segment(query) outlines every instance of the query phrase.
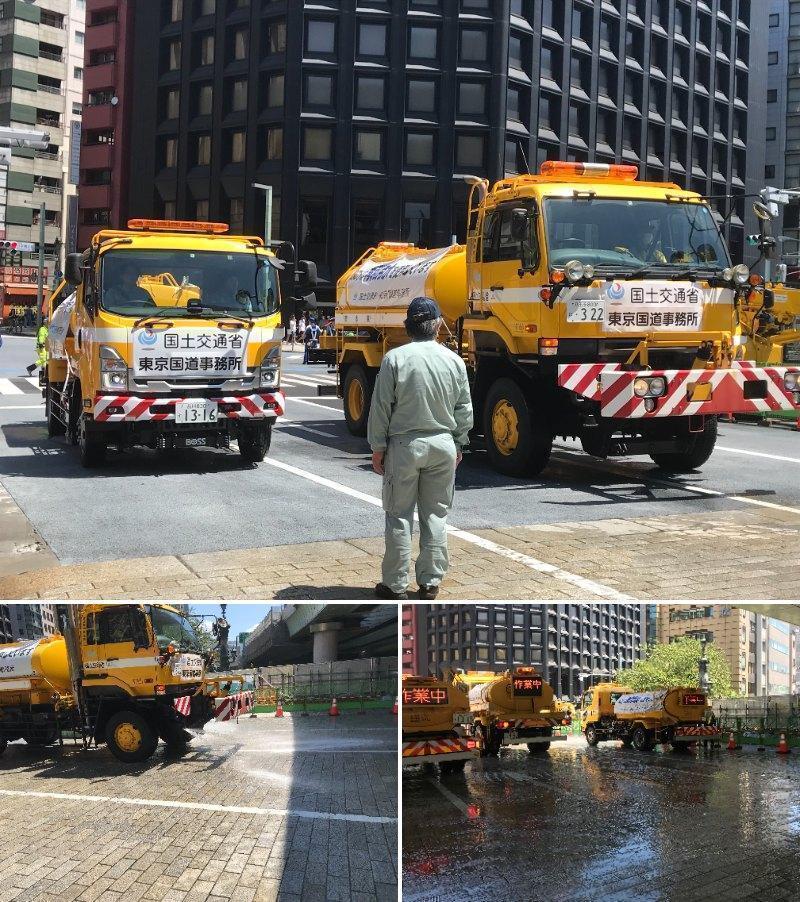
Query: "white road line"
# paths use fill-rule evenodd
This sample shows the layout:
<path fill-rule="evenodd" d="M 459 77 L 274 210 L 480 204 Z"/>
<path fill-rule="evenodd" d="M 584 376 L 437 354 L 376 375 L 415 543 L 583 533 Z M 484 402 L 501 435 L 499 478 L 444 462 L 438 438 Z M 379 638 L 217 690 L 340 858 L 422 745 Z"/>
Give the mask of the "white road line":
<path fill-rule="evenodd" d="M 308 811 L 300 809 L 288 809 L 236 806 L 169 800 L 103 796 L 65 793 L 0 789 L 0 795 L 72 801 L 101 802 L 142 807 L 154 807 L 205 811 L 229 814 L 245 814 L 303 818 L 317 820 L 331 820 L 361 823 L 392 824 L 397 822 L 397 818 L 362 815 Z"/>
<path fill-rule="evenodd" d="M 325 410 L 329 412 L 335 411 L 335 408 L 332 408 L 326 405 L 294 397 L 290 395 L 286 399 L 288 404 L 293 402 L 297 402 L 320 408 Z"/>
<path fill-rule="evenodd" d="M 20 405 L 0 406 L 0 410 L 24 410 L 39 409 L 43 406 L 44 402 L 43 400 L 36 405 Z"/>
<path fill-rule="evenodd" d="M 470 816 L 470 810 L 468 805 L 461 799 L 452 792 L 443 786 L 439 781 L 432 779 L 428 779 L 428 782 L 438 790 L 455 808 L 468 817 Z"/>
<path fill-rule="evenodd" d="M 8 378 L 0 378 L 0 394 L 11 395 L 21 395 L 26 394 L 17 386 Z"/>
<path fill-rule="evenodd" d="M 38 377 L 23 377 L 24 379 L 36 388 L 39 389 L 41 388 Z"/>
<path fill-rule="evenodd" d="M 305 401 L 317 401 L 321 398 L 328 398 L 336 402 L 341 403 L 342 399 L 335 396 L 300 396 L 288 395 L 286 396 L 292 400 Z"/>
<path fill-rule="evenodd" d="M 731 453 L 740 454 L 779 461 L 800 464 L 800 458 L 794 458 L 792 457 L 759 452 L 743 449 L 734 448 L 726 446 L 716 445 L 715 452 L 720 451 Z"/>
<path fill-rule="evenodd" d="M 304 431 L 327 439 L 331 439 L 337 437 L 335 433 L 327 432 L 309 427 L 303 424 L 284 418 L 278 421 L 278 428 L 291 428 Z"/>
<path fill-rule="evenodd" d="M 716 497 L 751 505 L 791 513 L 800 516 L 800 508 L 793 507 L 765 501 L 745 496 L 727 493 L 702 487 L 673 482 L 646 474 L 628 472 L 620 466 L 613 464 L 609 464 L 606 460 L 602 468 L 632 482 L 652 484 L 711 497 Z M 554 445 L 555 450 L 573 459 L 578 466 L 598 470 L 597 462 L 589 462 L 582 459 L 585 455 Z"/>
<path fill-rule="evenodd" d="M 612 588 L 577 575 L 467 531 L 448 526 L 448 533 L 466 542 L 523 565 L 532 570 L 550 576 L 556 580 L 570 584 L 588 593 L 608 600 L 619 601 L 631 601 L 635 599 Z M 267 457 L 263 462 L 374 506 L 382 507 L 381 498 L 364 493 L 345 485 L 274 459 Z"/>

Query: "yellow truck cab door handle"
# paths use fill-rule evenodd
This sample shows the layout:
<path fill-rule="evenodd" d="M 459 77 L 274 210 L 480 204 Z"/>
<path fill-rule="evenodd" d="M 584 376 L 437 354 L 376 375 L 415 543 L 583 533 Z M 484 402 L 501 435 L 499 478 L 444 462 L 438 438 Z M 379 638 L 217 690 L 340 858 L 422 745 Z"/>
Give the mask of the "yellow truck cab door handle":
<path fill-rule="evenodd" d="M 492 285 L 494 286 L 490 286 L 490 290 L 493 291 L 497 291 L 504 290 L 504 286 L 502 285 Z"/>

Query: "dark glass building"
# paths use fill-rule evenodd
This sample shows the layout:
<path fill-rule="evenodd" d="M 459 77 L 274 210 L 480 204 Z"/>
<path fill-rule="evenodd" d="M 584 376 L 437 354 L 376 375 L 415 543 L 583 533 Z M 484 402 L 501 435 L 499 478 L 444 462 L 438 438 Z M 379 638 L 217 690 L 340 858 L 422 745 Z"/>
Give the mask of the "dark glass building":
<path fill-rule="evenodd" d="M 0 644 L 7 643 L 14 641 L 10 612 L 10 605 L 6 604 L 0 604 Z"/>
<path fill-rule="evenodd" d="M 383 238 L 437 247 L 465 237 L 465 174 L 494 178 L 535 169 L 544 158 L 639 163 L 642 177 L 674 182 L 714 197 L 736 258 L 741 258 L 750 206 L 744 195 L 757 192 L 763 179 L 768 4 L 743 0 L 314 0 L 161 0 L 136 4 L 134 41 L 136 89 L 133 93 L 129 191 L 131 215 L 226 220 L 237 230 L 261 234 L 265 213 L 265 193 L 252 187 L 254 182 L 274 187 L 273 235 L 296 243 L 300 256 L 316 260 L 324 283 L 317 296 L 331 302 L 335 280 L 363 250 Z"/>
<path fill-rule="evenodd" d="M 546 678 L 558 696 L 577 697 L 590 683 L 610 679 L 618 669 L 629 666 L 640 657 L 645 647 L 645 605 L 633 604 L 446 604 L 414 606 L 416 656 L 426 675 L 438 674 L 444 666 L 500 671 L 519 665 L 535 665 Z"/>

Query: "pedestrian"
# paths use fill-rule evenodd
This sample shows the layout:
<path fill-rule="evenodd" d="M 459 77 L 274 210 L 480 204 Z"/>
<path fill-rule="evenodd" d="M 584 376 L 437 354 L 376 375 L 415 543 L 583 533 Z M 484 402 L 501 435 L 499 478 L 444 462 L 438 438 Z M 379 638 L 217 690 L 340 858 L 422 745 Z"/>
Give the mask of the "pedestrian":
<path fill-rule="evenodd" d="M 321 330 L 314 317 L 310 317 L 309 324 L 305 331 L 304 339 L 305 341 L 303 364 L 307 364 L 310 362 L 309 357 L 309 351 L 319 349 L 319 339 L 321 334 Z"/>
<path fill-rule="evenodd" d="M 415 567 L 420 599 L 435 599 L 448 567 L 446 520 L 453 501 L 455 473 L 474 421 L 466 365 L 458 355 L 435 340 L 442 321 L 438 305 L 429 298 L 417 297 L 409 305 L 404 325 L 411 341 L 386 353 L 374 387 L 368 423 L 368 435 L 374 472 L 383 477 L 383 506 L 385 513 L 385 551 L 382 568 L 382 581 L 375 586 L 376 596 L 385 599 L 406 599 L 415 507 L 419 516 L 420 550 Z"/>
<path fill-rule="evenodd" d="M 295 351 L 295 346 L 297 323 L 294 315 L 292 315 L 289 321 L 288 330 L 286 336 L 286 341 L 290 342 L 292 351 Z"/>
<path fill-rule="evenodd" d="M 297 336 L 300 341 L 304 341 L 305 332 L 306 328 L 306 323 L 305 316 L 301 315 L 298 323 L 297 332 Z"/>

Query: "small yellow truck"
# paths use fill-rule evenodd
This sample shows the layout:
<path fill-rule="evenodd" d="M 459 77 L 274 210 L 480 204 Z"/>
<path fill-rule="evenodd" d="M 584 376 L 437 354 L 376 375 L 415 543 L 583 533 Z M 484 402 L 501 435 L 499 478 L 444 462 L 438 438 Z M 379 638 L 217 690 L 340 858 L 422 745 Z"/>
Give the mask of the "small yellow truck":
<path fill-rule="evenodd" d="M 582 729 L 588 746 L 596 746 L 600 741 L 621 740 L 623 745 L 641 751 L 651 751 L 657 743 L 670 744 L 677 749 L 699 741 L 719 740 L 721 733 L 720 728 L 706 721 L 710 707 L 706 694 L 695 687 L 678 687 L 654 691 L 635 692 L 626 686 L 613 683 L 599 683 L 585 692 L 581 705 Z"/>
<path fill-rule="evenodd" d="M 467 731 L 478 741 L 483 755 L 498 755 L 501 748 L 526 745 L 530 753 L 546 752 L 553 741 L 566 741 L 566 735 L 555 731 L 567 720 L 567 715 L 557 709 L 552 688 L 533 668 L 520 666 L 502 673 L 487 671 L 449 671 L 452 684 L 468 691 L 469 705 L 474 721 Z"/>
<path fill-rule="evenodd" d="M 68 442 L 79 446 L 81 461 L 87 468 L 103 464 L 109 444 L 121 450 L 139 445 L 161 450 L 204 447 L 227 448 L 234 439 L 244 461 L 261 462 L 269 449 L 273 423 L 284 413 L 285 403 L 280 387 L 281 341 L 279 272 L 294 255 L 290 245 L 280 245 L 277 256 L 260 238 L 230 235 L 224 223 L 142 220 L 129 221 L 127 230 L 98 231 L 85 253 L 67 255 L 64 282 L 50 298 L 51 335 L 43 387 L 49 436 L 66 435 Z"/>
<path fill-rule="evenodd" d="M 445 680 L 436 678 L 404 675 L 402 681 L 401 700 L 402 722 L 402 767 L 436 763 L 443 774 L 463 771 L 467 762 L 479 755 L 478 745 L 475 739 L 465 735 L 465 731 L 471 727 L 473 721 L 466 692 Z"/>
<path fill-rule="evenodd" d="M 9 743 L 22 738 L 31 746 L 48 746 L 60 742 L 63 732 L 76 732 L 87 742 L 106 743 L 114 756 L 125 762 L 144 761 L 153 754 L 161 737 L 169 746 L 180 747 L 192 738 L 187 728 L 200 728 L 214 716 L 213 696 L 220 694 L 214 684 L 205 692 L 206 657 L 190 621 L 176 608 L 163 604 L 90 603 L 78 606 L 66 604 L 56 606 L 64 633 L 39 639 L 0 645 L 0 755 Z"/>

